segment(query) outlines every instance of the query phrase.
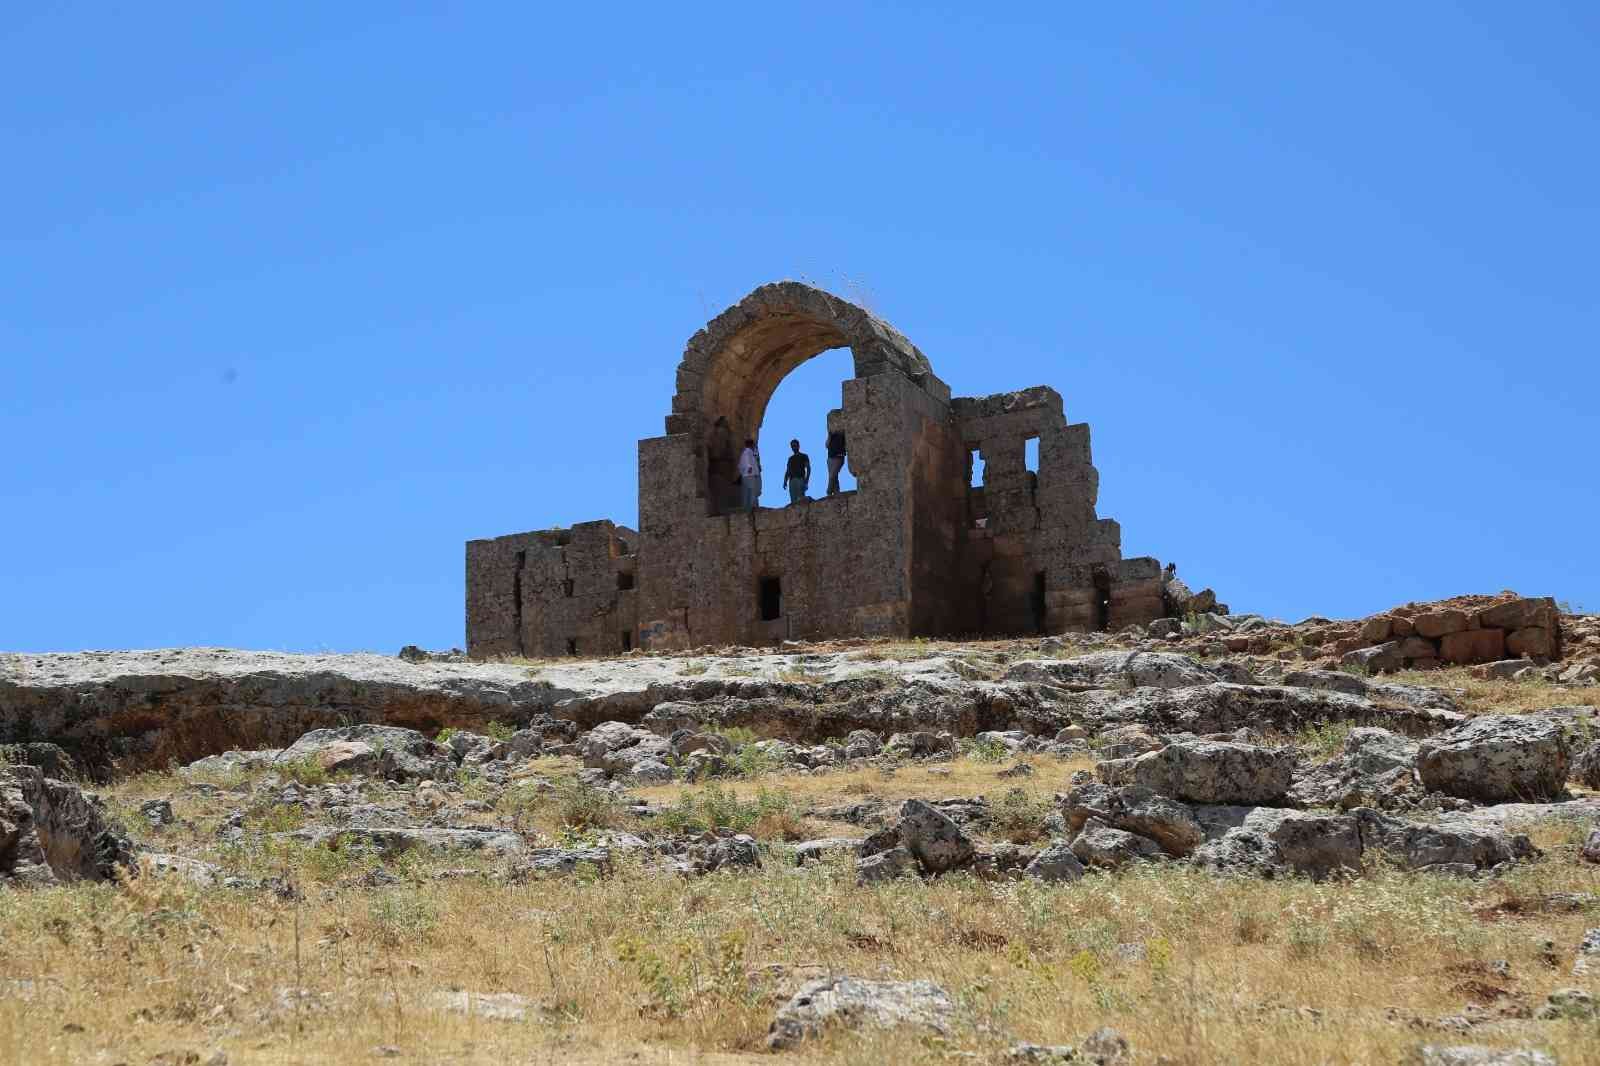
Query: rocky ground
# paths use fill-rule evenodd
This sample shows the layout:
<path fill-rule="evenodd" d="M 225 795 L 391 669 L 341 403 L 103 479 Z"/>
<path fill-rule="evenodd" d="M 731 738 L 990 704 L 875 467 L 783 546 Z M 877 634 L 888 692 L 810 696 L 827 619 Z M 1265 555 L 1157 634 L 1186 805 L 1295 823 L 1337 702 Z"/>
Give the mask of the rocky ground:
<path fill-rule="evenodd" d="M 1391 612 L 1389 626 L 1203 615 L 1121 634 L 979 643 L 858 641 L 597 660 L 471 663 L 454 656 L 307 656 L 208 649 L 4 656 L 0 678 L 0 1062 L 739 1062 L 776 1055 L 820 1061 L 1600 1063 L 1600 668 L 1600 619 L 1567 615 L 1559 623 L 1564 659 L 1376 673 L 1398 664 L 1352 653 L 1396 640 L 1393 619 L 1502 608 L 1500 601 Z"/>

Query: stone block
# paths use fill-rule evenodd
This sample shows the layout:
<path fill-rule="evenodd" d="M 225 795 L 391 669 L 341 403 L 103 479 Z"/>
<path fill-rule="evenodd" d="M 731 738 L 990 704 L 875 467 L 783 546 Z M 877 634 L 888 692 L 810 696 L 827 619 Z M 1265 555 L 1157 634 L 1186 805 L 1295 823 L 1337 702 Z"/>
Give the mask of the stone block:
<path fill-rule="evenodd" d="M 1391 637 L 1393 626 L 1393 621 L 1388 615 L 1378 615 L 1366 619 L 1360 630 L 1359 637 L 1366 644 L 1378 644 L 1388 641 Z"/>
<path fill-rule="evenodd" d="M 1529 626 L 1511 631 L 1505 638 L 1505 649 L 1511 655 L 1535 658 L 1549 658 L 1554 652 L 1554 643 L 1549 630 L 1538 626 Z"/>
<path fill-rule="evenodd" d="M 1526 598 L 1501 603 L 1479 611 L 1476 617 L 1482 626 L 1513 630 L 1528 627 L 1539 627 L 1554 631 L 1558 624 L 1558 611 L 1552 598 Z"/>
<path fill-rule="evenodd" d="M 1430 639 L 1436 639 L 1468 629 L 1470 620 L 1464 611 L 1449 609 L 1417 615 L 1412 621 L 1417 635 Z"/>
<path fill-rule="evenodd" d="M 1449 633 L 1440 639 L 1440 658 L 1451 664 L 1465 664 L 1491 662 L 1503 659 L 1505 655 L 1505 632 L 1500 629 L 1487 628 Z"/>
<path fill-rule="evenodd" d="M 1406 660 L 1429 659 L 1437 658 L 1439 648 L 1431 641 L 1420 637 L 1412 636 L 1400 641 L 1398 651 L 1399 655 Z"/>

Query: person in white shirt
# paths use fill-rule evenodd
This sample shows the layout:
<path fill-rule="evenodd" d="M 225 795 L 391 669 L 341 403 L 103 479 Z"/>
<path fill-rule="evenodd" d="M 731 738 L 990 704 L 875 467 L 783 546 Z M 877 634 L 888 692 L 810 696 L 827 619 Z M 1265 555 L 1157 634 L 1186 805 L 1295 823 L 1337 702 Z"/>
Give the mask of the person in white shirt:
<path fill-rule="evenodd" d="M 746 439 L 738 461 L 738 470 L 740 481 L 742 509 L 746 511 L 752 511 L 757 507 L 761 490 L 761 466 L 759 456 L 753 439 Z"/>

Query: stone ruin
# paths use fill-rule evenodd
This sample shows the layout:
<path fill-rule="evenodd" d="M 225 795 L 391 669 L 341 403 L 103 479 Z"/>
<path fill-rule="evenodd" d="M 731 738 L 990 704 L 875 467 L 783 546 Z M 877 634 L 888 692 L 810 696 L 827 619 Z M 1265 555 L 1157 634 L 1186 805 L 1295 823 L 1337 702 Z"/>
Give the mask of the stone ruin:
<path fill-rule="evenodd" d="M 723 644 L 770 645 L 789 639 L 1030 634 L 1115 629 L 1168 615 L 1163 568 L 1153 557 L 1122 558 L 1118 522 L 1096 516 L 1098 474 L 1091 460 L 1089 426 L 1067 423 L 1060 394 L 1046 385 L 984 397 L 952 397 L 921 351 L 893 327 L 857 306 L 806 284 L 783 282 L 760 287 L 707 324 L 686 344 L 663 436 L 640 440 L 638 530 L 605 520 L 466 543 L 466 623 L 469 654 L 475 657 L 593 655 Z M 804 361 L 839 346 L 851 349 L 855 375 L 842 384 L 842 407 L 827 414 L 827 428 L 844 432 L 857 489 L 780 508 L 740 511 L 734 473 L 738 442 L 758 436 L 768 402 L 782 379 Z M 1038 471 L 1027 469 L 1026 445 L 1038 440 Z M 971 484 L 975 457 L 983 459 L 982 485 Z"/>

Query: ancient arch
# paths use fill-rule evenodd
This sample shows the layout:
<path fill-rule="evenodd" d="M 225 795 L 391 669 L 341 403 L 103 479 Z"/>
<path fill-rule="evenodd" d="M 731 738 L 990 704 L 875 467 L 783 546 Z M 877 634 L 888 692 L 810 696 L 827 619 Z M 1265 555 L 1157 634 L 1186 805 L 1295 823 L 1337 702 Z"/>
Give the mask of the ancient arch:
<path fill-rule="evenodd" d="M 841 347 L 851 348 L 856 378 L 896 370 L 923 386 L 934 379 L 929 361 L 904 335 L 863 308 L 810 285 L 787 281 L 761 286 L 708 323 L 689 340 L 677 371 L 677 388 L 667 422 L 668 433 L 687 432 L 706 443 L 718 418 L 725 418 L 735 440 L 750 436 L 759 428 L 769 400 L 783 378 L 798 365 L 824 351 Z"/>

